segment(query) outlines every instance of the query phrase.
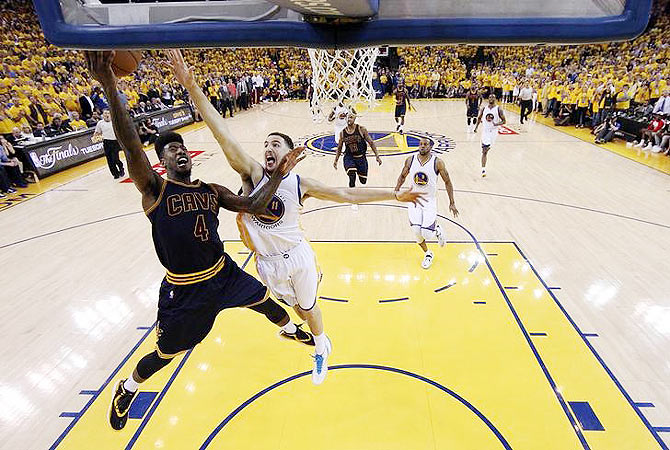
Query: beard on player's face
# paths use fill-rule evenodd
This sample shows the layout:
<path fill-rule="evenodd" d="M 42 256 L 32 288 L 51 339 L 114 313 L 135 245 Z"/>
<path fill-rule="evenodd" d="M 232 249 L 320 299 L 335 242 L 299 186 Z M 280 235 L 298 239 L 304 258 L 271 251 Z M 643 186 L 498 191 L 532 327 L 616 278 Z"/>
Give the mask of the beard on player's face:
<path fill-rule="evenodd" d="M 184 146 L 179 144 L 168 144 L 163 152 L 162 158 L 162 162 L 169 174 L 176 174 L 182 177 L 189 177 L 192 169 L 192 161 L 188 152 Z"/>

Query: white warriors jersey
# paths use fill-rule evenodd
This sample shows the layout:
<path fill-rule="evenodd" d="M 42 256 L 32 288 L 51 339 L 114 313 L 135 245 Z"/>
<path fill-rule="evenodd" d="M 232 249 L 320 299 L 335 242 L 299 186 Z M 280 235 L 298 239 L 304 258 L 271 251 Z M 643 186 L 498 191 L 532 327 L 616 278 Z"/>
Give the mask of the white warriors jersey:
<path fill-rule="evenodd" d="M 437 167 L 437 156 L 431 154 L 428 160 L 423 165 L 419 160 L 419 154 L 412 155 L 412 161 L 410 167 L 409 175 L 412 181 L 412 189 L 417 192 L 425 193 L 426 195 L 425 202 L 433 202 L 436 198 L 437 184 L 438 180 Z"/>
<path fill-rule="evenodd" d="M 334 122 L 334 127 L 341 130 L 347 126 L 347 118 L 350 110 L 346 107 L 341 106 L 337 106 L 334 113 L 335 117 Z"/>
<path fill-rule="evenodd" d="M 496 124 L 501 121 L 498 104 L 492 107 L 487 103 L 483 110 L 482 117 L 482 122 L 483 132 L 490 132 L 497 127 L 493 124 Z M 488 121 L 486 117 L 490 115 L 494 116 L 492 121 Z"/>
<path fill-rule="evenodd" d="M 282 180 L 268 207 L 275 217 L 258 216 L 247 213 L 238 214 L 238 224 L 243 242 L 247 247 L 261 256 L 275 256 L 290 251 L 304 240 L 304 234 L 299 223 L 299 213 L 302 208 L 301 199 L 300 177 L 294 173 L 289 173 Z M 251 195 L 258 191 L 269 179 L 268 175 L 264 173 L 263 177 L 250 194 Z"/>

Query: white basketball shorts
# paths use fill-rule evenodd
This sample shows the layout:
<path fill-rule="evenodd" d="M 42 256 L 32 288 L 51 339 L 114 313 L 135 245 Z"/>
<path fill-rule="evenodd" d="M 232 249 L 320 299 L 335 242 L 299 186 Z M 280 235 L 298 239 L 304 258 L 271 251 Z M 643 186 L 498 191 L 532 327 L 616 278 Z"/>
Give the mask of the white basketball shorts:
<path fill-rule="evenodd" d="M 429 201 L 420 206 L 415 205 L 411 203 L 409 204 L 408 209 L 409 221 L 411 226 L 420 226 L 421 228 L 434 230 L 435 228 L 437 213 L 437 202 L 433 200 L 434 201 Z"/>
<path fill-rule="evenodd" d="M 310 310 L 315 306 L 318 286 L 321 275 L 317 265 L 314 253 L 308 242 L 304 241 L 284 254 L 270 257 L 256 255 L 256 267 L 260 278 L 272 292 L 276 298 L 293 307 L 297 304 L 304 310 Z"/>
<path fill-rule="evenodd" d="M 498 134 L 498 129 L 499 128 L 495 127 L 491 129 L 486 129 L 482 130 L 481 138 L 481 142 L 482 146 L 491 146 L 494 144 Z"/>

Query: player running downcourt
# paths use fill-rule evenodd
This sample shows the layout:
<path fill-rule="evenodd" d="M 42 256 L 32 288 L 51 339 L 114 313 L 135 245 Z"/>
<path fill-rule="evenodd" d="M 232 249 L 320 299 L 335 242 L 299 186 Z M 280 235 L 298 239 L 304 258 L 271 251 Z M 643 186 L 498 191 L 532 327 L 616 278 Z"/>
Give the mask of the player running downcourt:
<path fill-rule="evenodd" d="M 400 189 L 409 174 L 413 191 L 425 193 L 421 205 L 410 204 L 408 207 L 409 221 L 417 242 L 424 252 L 424 258 L 422 262 L 422 268 L 427 269 L 432 265 L 434 254 L 427 247 L 426 240 L 436 237 L 440 246 L 444 246 L 446 241 L 442 228 L 436 223 L 437 215 L 437 194 L 438 174 L 444 182 L 450 202 L 449 209 L 456 218 L 459 213 L 455 205 L 452 183 L 443 161 L 432 153 L 432 141 L 426 138 L 422 138 L 419 143 L 419 153 L 408 157 L 395 187 L 396 191 Z"/>
<path fill-rule="evenodd" d="M 488 102 L 480 111 L 474 130 L 475 134 L 480 124 L 482 123 L 482 129 L 481 139 L 482 151 L 481 163 L 482 167 L 481 176 L 486 178 L 486 169 L 487 155 L 498 135 L 498 127 L 506 123 L 506 119 L 503 112 L 496 103 L 496 98 L 492 93 L 488 98 Z M 484 122 L 481 121 L 484 116 Z"/>

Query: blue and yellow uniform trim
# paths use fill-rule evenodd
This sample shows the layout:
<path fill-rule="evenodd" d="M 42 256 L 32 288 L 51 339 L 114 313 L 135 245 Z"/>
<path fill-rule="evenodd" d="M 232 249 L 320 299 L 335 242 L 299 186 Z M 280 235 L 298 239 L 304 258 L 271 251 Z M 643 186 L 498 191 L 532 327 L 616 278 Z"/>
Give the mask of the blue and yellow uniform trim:
<path fill-rule="evenodd" d="M 167 270 L 166 279 L 169 283 L 176 285 L 189 285 L 208 280 L 212 278 L 224 268 L 225 264 L 225 254 L 223 254 L 217 262 L 211 267 L 201 271 L 188 274 L 176 274 Z"/>

